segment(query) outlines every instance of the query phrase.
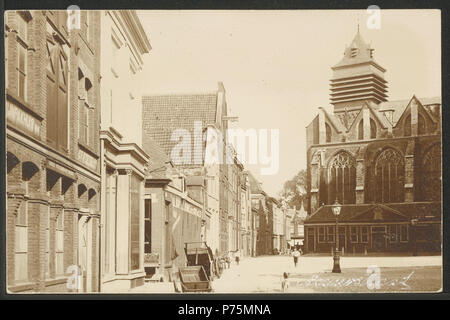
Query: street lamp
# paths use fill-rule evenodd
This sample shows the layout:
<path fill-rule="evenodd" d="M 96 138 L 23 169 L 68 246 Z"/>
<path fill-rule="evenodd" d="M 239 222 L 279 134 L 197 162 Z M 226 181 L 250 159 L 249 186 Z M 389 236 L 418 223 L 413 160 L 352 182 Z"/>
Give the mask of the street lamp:
<path fill-rule="evenodd" d="M 342 206 L 338 201 L 336 198 L 334 205 L 333 203 L 332 208 L 333 213 L 336 218 L 336 225 L 335 238 L 336 236 L 335 244 L 336 246 L 334 251 L 333 258 L 334 263 L 333 266 L 332 273 L 341 273 L 340 264 L 339 249 L 339 244 L 338 223 L 338 217 L 340 213 Z"/>

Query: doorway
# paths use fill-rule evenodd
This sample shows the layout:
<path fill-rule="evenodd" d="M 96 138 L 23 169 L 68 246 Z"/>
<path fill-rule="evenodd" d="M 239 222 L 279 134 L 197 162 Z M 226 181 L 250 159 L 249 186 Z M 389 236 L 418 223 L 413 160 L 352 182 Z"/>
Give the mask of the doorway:
<path fill-rule="evenodd" d="M 79 215 L 78 222 L 78 264 L 80 276 L 80 282 L 78 285 L 78 292 L 90 292 L 92 289 L 92 246 L 92 228 L 91 221 L 90 217 L 83 215 Z"/>
<path fill-rule="evenodd" d="M 384 226 L 375 226 L 377 227 L 372 226 L 371 230 L 372 236 L 372 247 L 373 251 L 378 252 L 382 252 L 386 250 L 386 227 Z"/>

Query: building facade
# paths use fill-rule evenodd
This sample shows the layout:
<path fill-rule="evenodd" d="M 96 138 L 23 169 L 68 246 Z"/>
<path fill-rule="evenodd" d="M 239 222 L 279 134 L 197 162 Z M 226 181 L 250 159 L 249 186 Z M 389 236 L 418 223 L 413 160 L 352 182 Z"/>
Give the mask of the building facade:
<path fill-rule="evenodd" d="M 186 176 L 201 176 L 204 180 L 203 185 L 205 189 L 205 205 L 203 226 L 196 232 L 200 235 L 203 229 L 204 239 L 215 254 L 226 254 L 229 250 L 229 229 L 228 216 L 233 204 L 236 212 L 237 203 L 230 203 L 229 195 L 231 182 L 229 165 L 224 161 L 226 153 L 227 108 L 224 85 L 219 82 L 217 91 L 194 94 L 176 94 L 143 96 L 143 111 L 142 116 L 144 145 L 147 139 L 152 139 L 160 146 L 174 167 Z M 211 155 L 206 147 L 206 142 L 217 145 L 216 160 L 210 159 Z M 179 140 L 186 143 L 179 145 Z M 174 116 L 175 112 L 177 116 L 175 120 Z"/>
<path fill-rule="evenodd" d="M 137 75 L 143 68 L 143 55 L 152 50 L 135 10 L 119 10 L 117 11 L 102 11 L 100 18 L 101 37 L 96 38 L 101 47 L 102 55 L 100 68 L 101 72 L 101 127 L 100 136 L 102 199 L 101 205 L 102 225 L 102 252 L 101 256 L 102 292 L 113 292 L 124 291 L 143 284 L 145 275 L 144 264 L 144 194 L 146 171 L 149 156 L 142 148 L 141 120 L 142 108 Z"/>
<path fill-rule="evenodd" d="M 385 69 L 374 60 L 373 49 L 365 43 L 358 31 L 350 46 L 346 48 L 343 59 L 332 68 L 333 74 L 331 81 L 331 101 L 333 112 L 320 108 L 319 113 L 307 128 L 307 164 L 309 203 L 309 216 L 305 223 L 305 248 L 307 252 L 330 252 L 337 239 L 341 250 L 353 253 L 396 251 L 414 251 L 439 252 L 441 247 L 441 98 L 419 98 L 412 94 L 409 99 L 398 101 L 387 101 L 387 82 L 384 78 Z M 335 236 L 335 220 L 330 207 L 336 201 L 343 205 L 339 219 L 338 240 Z"/>
<path fill-rule="evenodd" d="M 252 256 L 252 241 L 251 237 L 252 227 L 251 201 L 250 192 L 250 187 L 249 183 L 248 174 L 246 171 L 242 171 L 240 177 L 240 224 L 239 222 L 240 230 L 240 249 L 243 256 Z"/>
<path fill-rule="evenodd" d="M 99 12 L 81 12 L 79 28 L 69 30 L 67 26 L 67 11 L 44 11 L 10 11 L 5 14 L 6 121 L 7 195 L 7 288 L 11 292 L 91 292 L 99 290 L 98 263 L 99 259 L 100 177 L 99 153 L 100 87 Z M 73 278 L 72 285 L 67 285 L 69 277 Z"/>

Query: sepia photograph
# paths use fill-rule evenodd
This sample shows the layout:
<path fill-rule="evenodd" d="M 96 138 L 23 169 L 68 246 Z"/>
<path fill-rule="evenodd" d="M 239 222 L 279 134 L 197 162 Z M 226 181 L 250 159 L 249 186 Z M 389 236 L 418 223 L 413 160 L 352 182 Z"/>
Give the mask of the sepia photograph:
<path fill-rule="evenodd" d="M 5 120 L 5 227 L 6 295 L 45 294 L 257 294 L 434 293 L 443 291 L 441 13 L 438 9 L 383 9 L 376 5 L 356 10 L 88 10 L 74 3 L 65 10 L 8 10 L 4 12 Z M 251 313 L 264 314 L 264 306 L 252 305 Z M 191 314 L 188 305 L 178 314 Z"/>

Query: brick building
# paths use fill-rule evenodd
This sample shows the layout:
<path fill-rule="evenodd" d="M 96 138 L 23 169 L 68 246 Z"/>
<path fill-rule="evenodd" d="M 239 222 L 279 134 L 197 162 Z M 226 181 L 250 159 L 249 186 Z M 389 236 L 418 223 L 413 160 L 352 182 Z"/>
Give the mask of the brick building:
<path fill-rule="evenodd" d="M 248 175 L 248 171 L 242 171 L 240 174 L 240 204 L 239 202 L 240 223 L 238 224 L 240 228 L 240 248 L 242 256 L 251 256 L 252 240 L 251 238 L 252 228 L 251 197 Z"/>
<path fill-rule="evenodd" d="M 81 12 L 79 29 L 67 30 L 67 11 L 10 11 L 5 14 L 6 127 L 7 197 L 6 227 L 7 237 L 7 287 L 10 292 L 61 292 L 74 291 L 85 292 L 98 291 L 99 285 L 98 265 L 99 253 L 99 203 L 100 181 L 99 150 L 99 66 L 99 12 Z M 77 279 L 77 270 L 80 274 L 80 283 L 72 282 L 75 286 L 67 286 L 68 276 Z"/>
<path fill-rule="evenodd" d="M 307 164 L 309 204 L 308 209 L 309 216 L 305 223 L 306 252 L 330 252 L 335 242 L 335 218 L 330 207 L 336 200 L 343 205 L 339 219 L 339 248 L 352 253 L 394 251 L 440 251 L 441 243 L 441 98 L 419 98 L 412 94 L 408 99 L 399 101 L 387 101 L 387 82 L 384 78 L 385 69 L 374 60 L 373 49 L 365 43 L 358 31 L 350 46 L 346 48 L 343 59 L 332 68 L 331 91 L 332 112 L 319 107 L 319 113 L 307 127 Z"/>

